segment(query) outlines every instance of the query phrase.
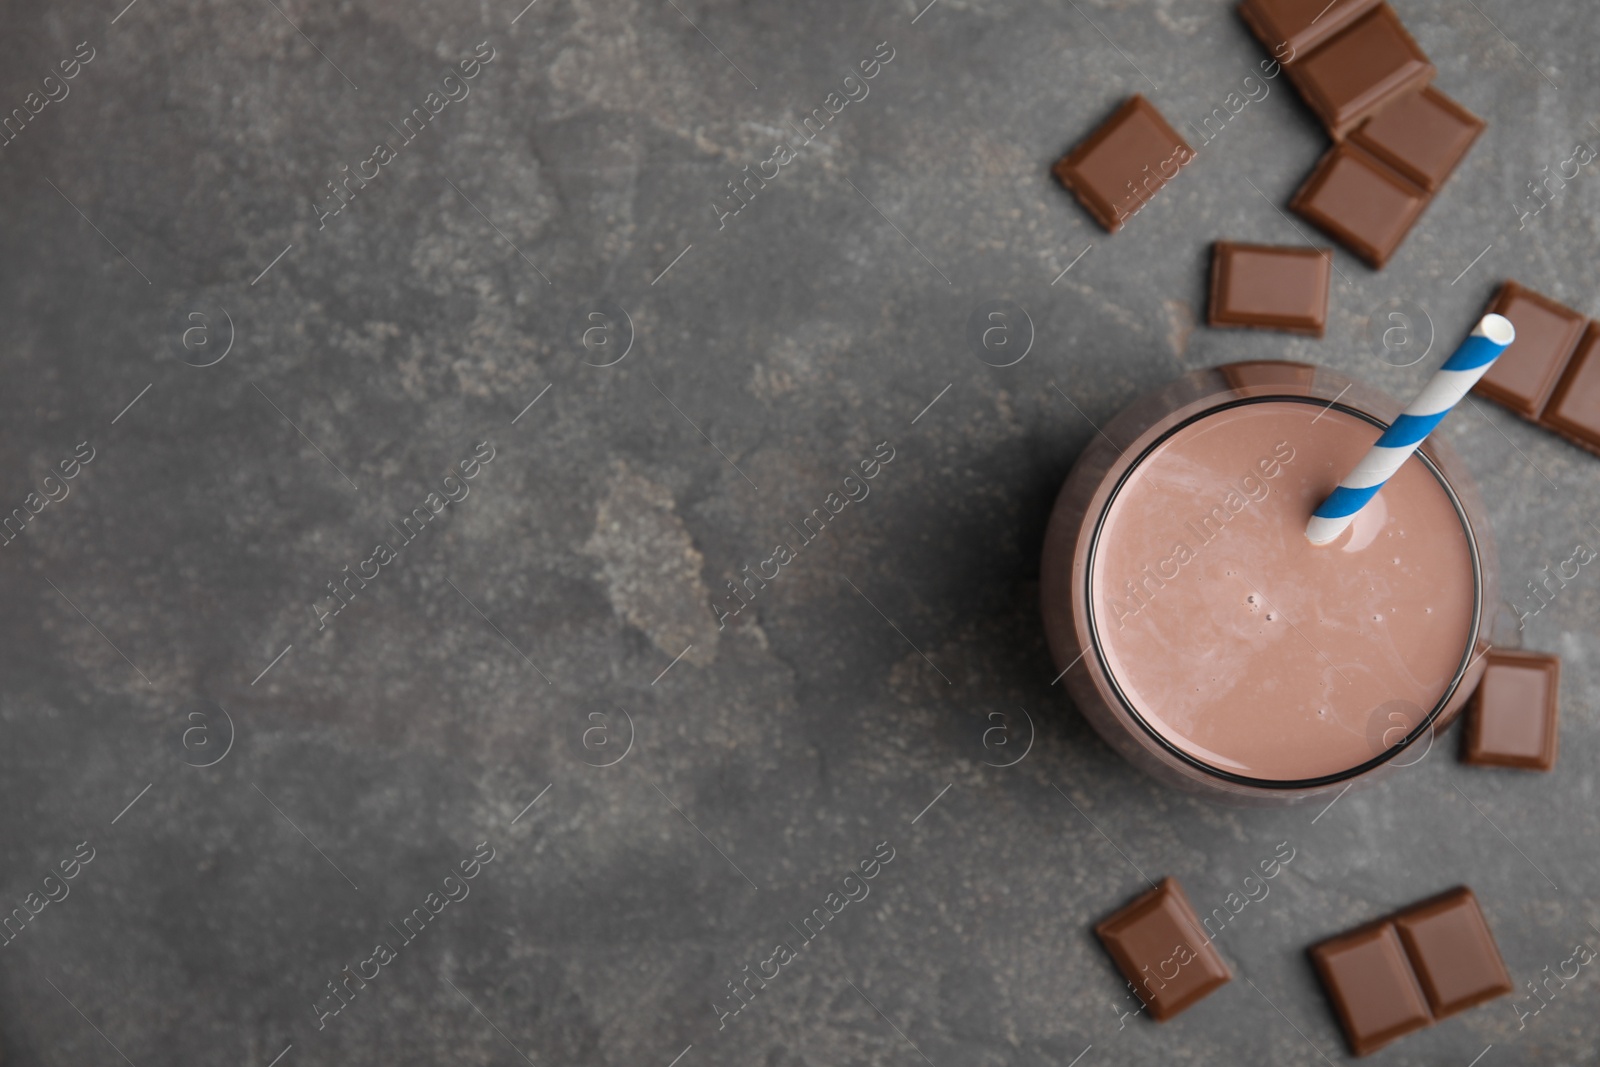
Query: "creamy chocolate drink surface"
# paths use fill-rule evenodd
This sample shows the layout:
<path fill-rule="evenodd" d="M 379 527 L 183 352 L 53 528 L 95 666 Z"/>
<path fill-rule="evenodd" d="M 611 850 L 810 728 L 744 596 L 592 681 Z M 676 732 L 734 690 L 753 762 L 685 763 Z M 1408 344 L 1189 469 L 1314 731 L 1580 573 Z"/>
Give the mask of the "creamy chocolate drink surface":
<path fill-rule="evenodd" d="M 1376 441 L 1381 428 L 1323 402 L 1272 401 L 1240 404 L 1208 414 L 1167 437 L 1135 466 L 1111 500 L 1095 543 L 1088 595 L 1106 670 L 1138 716 L 1174 749 L 1210 767 L 1253 779 L 1299 781 L 1334 775 L 1364 764 L 1404 738 L 1440 702 L 1465 664 L 1478 595 L 1471 546 L 1452 497 L 1419 457 L 1410 459 L 1339 539 L 1326 547 L 1311 546 L 1304 534 L 1306 517 Z"/>

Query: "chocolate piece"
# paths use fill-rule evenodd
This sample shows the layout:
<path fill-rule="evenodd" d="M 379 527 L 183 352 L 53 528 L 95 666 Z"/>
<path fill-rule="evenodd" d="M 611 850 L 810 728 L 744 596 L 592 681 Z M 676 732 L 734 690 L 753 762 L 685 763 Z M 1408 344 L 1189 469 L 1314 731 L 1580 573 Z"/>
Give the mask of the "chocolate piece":
<path fill-rule="evenodd" d="M 1195 155 L 1191 148 L 1144 97 L 1136 94 L 1119 107 L 1098 129 L 1054 165 L 1053 172 L 1103 227 L 1113 234 Z"/>
<path fill-rule="evenodd" d="M 1591 322 L 1541 416 L 1541 423 L 1579 446 L 1600 455 L 1600 353 L 1600 325 Z"/>
<path fill-rule="evenodd" d="M 1406 30 L 1393 10 L 1386 2 L 1374 8 L 1310 53 L 1284 68 L 1292 82 L 1335 139 L 1340 140 L 1364 120 L 1404 94 L 1430 83 L 1436 70 Z"/>
<path fill-rule="evenodd" d="M 1232 326 L 1277 330 L 1322 338 L 1327 317 L 1331 250 L 1313 248 L 1269 246 L 1218 241 L 1213 246 L 1210 304 L 1208 322 L 1212 326 Z"/>
<path fill-rule="evenodd" d="M 1475 896 L 1467 887 L 1459 887 L 1314 946 L 1308 951 L 1338 1016 L 1354 1055 L 1365 1056 L 1405 1034 L 1512 991 L 1512 984 Z"/>
<path fill-rule="evenodd" d="M 1231 973 L 1204 933 L 1188 899 L 1176 881 L 1170 877 L 1094 927 L 1096 933 L 1127 980 L 1132 983 L 1154 1019 L 1165 1022 L 1231 980 Z"/>
<path fill-rule="evenodd" d="M 1475 896 L 1469 888 L 1460 887 L 1412 907 L 1394 917 L 1394 923 L 1436 1021 L 1513 991 L 1513 986 Z"/>
<path fill-rule="evenodd" d="M 1459 163 L 1486 126 L 1484 122 L 1430 85 L 1419 91 L 1399 97 L 1350 134 L 1350 142 L 1357 144 L 1425 190 L 1435 192 Z"/>
<path fill-rule="evenodd" d="M 1562 371 L 1578 342 L 1586 324 L 1584 316 L 1513 281 L 1507 281 L 1499 291 L 1489 310 L 1509 318 L 1516 330 L 1516 339 L 1472 390 L 1499 403 L 1526 418 L 1535 419 L 1543 409 Z"/>
<path fill-rule="evenodd" d="M 1341 242 L 1347 249 L 1376 269 L 1381 268 L 1393 254 L 1430 201 L 1423 190 L 1364 151 L 1349 144 L 1341 144 L 1327 153 L 1290 203 L 1290 208 Z"/>
<path fill-rule="evenodd" d="M 1513 767 L 1545 771 L 1552 769 L 1557 755 L 1558 733 L 1559 658 L 1546 654 L 1495 650 L 1487 653 L 1485 674 L 1469 705 L 1462 757 L 1468 764 Z"/>
<path fill-rule="evenodd" d="M 1431 1025 L 1433 1021 L 1393 923 L 1386 921 L 1322 942 L 1308 951 L 1341 1023 L 1353 1054 L 1364 1056 L 1406 1034 Z"/>
<path fill-rule="evenodd" d="M 1239 7 L 1239 14 L 1262 44 L 1279 60 L 1286 65 L 1310 53 L 1313 48 L 1376 6 L 1381 0 L 1278 0 L 1244 0 Z"/>

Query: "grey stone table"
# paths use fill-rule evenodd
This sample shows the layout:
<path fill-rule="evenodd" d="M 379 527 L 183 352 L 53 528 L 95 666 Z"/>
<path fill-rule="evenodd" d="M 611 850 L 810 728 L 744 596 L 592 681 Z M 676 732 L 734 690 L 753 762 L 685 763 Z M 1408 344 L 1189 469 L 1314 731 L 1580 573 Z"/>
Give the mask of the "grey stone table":
<path fill-rule="evenodd" d="M 1036 611 L 1037 554 L 1049 502 L 1097 422 L 1181 371 L 1247 356 L 1316 360 L 1403 394 L 1423 375 L 1370 338 L 1373 313 L 1406 304 L 1449 345 L 1507 276 L 1591 312 L 1600 180 L 1586 171 L 1535 217 L 1525 189 L 1598 134 L 1597 8 L 1584 0 L 1396 0 L 1448 92 L 1491 121 L 1486 135 L 1385 272 L 1339 253 L 1326 341 L 1212 331 L 1200 325 L 1211 240 L 1306 241 L 1282 208 L 1326 141 L 1282 78 L 1267 85 L 1124 232 L 1107 237 L 1048 176 L 1048 165 L 1129 93 L 1144 92 L 1184 130 L 1240 91 L 1264 55 L 1225 2 L 573 0 L 311 4 L 298 0 L 4 4 L 0 260 L 0 513 L 28 509 L 1 554 L 2 907 L 15 910 L 0 956 L 0 1035 L 14 1064 L 884 1064 L 1325 1063 L 1347 1055 L 1302 949 L 1313 940 L 1460 881 L 1479 891 L 1518 987 L 1600 938 L 1598 573 L 1588 568 L 1519 633 L 1502 610 L 1501 637 L 1564 656 L 1562 754 L 1554 775 L 1482 772 L 1456 763 L 1453 734 L 1413 769 L 1327 809 L 1223 810 L 1155 786 L 1112 755 L 1054 688 Z M 1491 502 L 1508 595 L 1600 533 L 1600 462 L 1488 406 L 1447 423 Z M 1170 1024 L 1139 1017 L 1089 926 L 1152 879 L 1171 874 L 1209 911 L 1285 841 L 1294 861 L 1217 939 L 1236 981 Z M 1593 1064 L 1600 978 L 1588 968 L 1541 1009 L 1510 997 L 1402 1041 L 1373 1063 Z M 878 876 L 736 1015 L 730 991 L 866 860 Z M 995 368 L 967 344 L 968 317 L 992 299 L 1024 307 L 1035 331 L 1026 359 Z M 738 614 L 727 584 L 763 564 L 815 508 L 856 495 Z"/>

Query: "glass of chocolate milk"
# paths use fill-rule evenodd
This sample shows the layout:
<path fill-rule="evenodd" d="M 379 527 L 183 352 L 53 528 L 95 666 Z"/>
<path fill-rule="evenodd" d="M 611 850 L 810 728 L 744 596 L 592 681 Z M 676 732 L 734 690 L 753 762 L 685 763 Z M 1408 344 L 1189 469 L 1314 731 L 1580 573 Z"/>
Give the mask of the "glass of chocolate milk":
<path fill-rule="evenodd" d="M 1458 455 L 1436 435 L 1425 442 L 1336 542 L 1317 548 L 1305 537 L 1306 520 L 1402 409 L 1380 391 L 1317 366 L 1255 361 L 1193 372 L 1135 402 L 1093 439 L 1064 484 L 1049 522 L 1041 568 L 1043 617 L 1052 656 L 1074 701 L 1101 735 L 1135 765 L 1179 787 L 1237 803 L 1284 804 L 1338 791 L 1418 761 L 1463 706 L 1482 675 L 1488 642 L 1485 604 L 1493 604 L 1499 575 L 1483 504 Z"/>

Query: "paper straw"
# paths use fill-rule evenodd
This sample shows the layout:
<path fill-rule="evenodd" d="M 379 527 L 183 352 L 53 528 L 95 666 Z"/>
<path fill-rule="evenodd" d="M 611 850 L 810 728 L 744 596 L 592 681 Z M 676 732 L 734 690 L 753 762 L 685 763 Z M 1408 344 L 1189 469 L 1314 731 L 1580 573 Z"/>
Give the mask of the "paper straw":
<path fill-rule="evenodd" d="M 1497 314 L 1485 314 L 1469 336 L 1436 373 L 1413 402 L 1380 437 L 1374 446 L 1315 512 L 1305 531 L 1312 544 L 1323 545 L 1335 540 L 1362 509 L 1516 338 L 1512 322 Z"/>

